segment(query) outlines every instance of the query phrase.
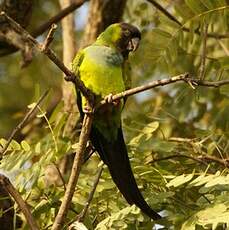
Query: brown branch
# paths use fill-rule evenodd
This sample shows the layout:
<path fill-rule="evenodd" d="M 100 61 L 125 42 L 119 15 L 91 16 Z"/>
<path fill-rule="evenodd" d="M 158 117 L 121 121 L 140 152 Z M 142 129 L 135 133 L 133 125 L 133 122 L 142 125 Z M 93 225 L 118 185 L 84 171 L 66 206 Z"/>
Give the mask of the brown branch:
<path fill-rule="evenodd" d="M 161 5 L 154 0 L 145 0 L 148 1 L 150 3 L 163 14 L 170 19 L 175 22 L 180 26 L 183 26 L 181 22 L 174 16 L 169 12 Z M 225 39 L 229 38 L 229 33 L 223 34 L 212 33 L 209 33 L 206 35 L 210 38 L 221 39 Z M 186 27 L 182 27 L 182 30 L 186 32 L 190 32 L 190 29 Z M 195 30 L 194 33 L 198 35 L 202 35 L 201 34 L 199 30 Z"/>
<path fill-rule="evenodd" d="M 214 162 L 222 165 L 228 168 L 229 168 L 229 158 L 221 159 L 214 156 L 208 155 L 204 155 L 197 157 L 208 162 Z"/>
<path fill-rule="evenodd" d="M 49 91 L 48 89 L 47 91 L 45 91 L 43 95 L 40 98 L 33 108 L 30 109 L 20 123 L 15 127 L 7 140 L 7 141 L 3 148 L 1 149 L 0 154 L 0 160 L 1 160 L 3 155 L 4 155 L 8 148 L 8 147 L 10 144 L 16 133 L 22 129 L 24 125 L 35 111 L 37 108 L 41 103 L 47 95 Z"/>
<path fill-rule="evenodd" d="M 208 81 L 192 78 L 189 77 L 189 73 L 185 73 L 169 78 L 160 80 L 156 80 L 151 82 L 146 85 L 136 87 L 122 92 L 114 95 L 112 97 L 112 101 L 113 101 L 126 97 L 145 91 L 159 86 L 162 86 L 174 83 L 174 82 L 183 81 L 189 84 L 195 89 L 194 86 L 198 86 L 215 87 L 219 87 L 223 85 L 229 84 L 229 80 L 223 80 L 214 82 L 210 81 Z M 96 109 L 102 105 L 106 104 L 107 102 L 107 100 L 103 99 L 96 107 Z"/>
<path fill-rule="evenodd" d="M 204 80 L 205 74 L 205 66 L 206 60 L 207 44 L 208 28 L 208 23 L 204 23 L 203 28 L 203 40 L 202 44 L 203 44 L 201 57 L 201 61 L 199 74 L 199 78 L 200 80 Z"/>
<path fill-rule="evenodd" d="M 78 179 L 81 168 L 84 150 L 85 150 L 87 142 L 88 141 L 92 123 L 92 114 L 85 114 L 84 117 L 83 124 L 79 139 L 79 147 L 78 152 L 75 156 L 73 164 L 71 171 L 71 173 L 65 194 L 57 215 L 55 219 L 54 223 L 52 227 L 52 230 L 57 230 L 62 229 L 62 227 L 65 217 L 66 216 L 73 196 Z"/>
<path fill-rule="evenodd" d="M 37 37 L 39 35 L 40 35 L 50 28 L 51 25 L 55 23 L 57 23 L 61 20 L 66 16 L 71 13 L 78 8 L 85 2 L 88 0 L 74 0 L 72 4 L 67 7 L 63 9 L 54 16 L 48 20 L 48 21 L 44 23 L 36 29 L 33 31 L 31 33 L 32 36 Z"/>
<path fill-rule="evenodd" d="M 21 42 L 23 42 L 32 49 L 34 48 L 40 52 L 44 53 L 52 62 L 56 64 L 63 73 L 65 73 L 66 77 L 65 79 L 74 83 L 75 85 L 82 93 L 89 102 L 91 104 L 93 104 L 93 94 L 85 87 L 83 82 L 71 71 L 66 67 L 63 63 L 50 48 L 47 47 L 47 49 L 43 49 L 43 45 L 38 42 L 24 29 L 16 22 L 10 17 L 3 12 L 0 12 L 0 17 L 4 17 L 11 26 L 13 30 L 17 32 L 21 39 Z M 11 36 L 7 37 L 7 32 L 5 35 L 8 40 L 11 41 Z"/>
<path fill-rule="evenodd" d="M 19 193 L 14 187 L 11 183 L 7 177 L 1 174 L 0 175 L 0 184 L 14 199 L 20 208 L 26 219 L 29 226 L 31 230 L 38 230 L 39 228 L 32 215 L 28 207 L 28 206 Z"/>
<path fill-rule="evenodd" d="M 179 81 L 186 81 L 187 78 L 188 80 L 189 75 L 188 73 L 184 73 L 184 74 L 177 75 L 167 79 L 157 80 L 151 82 L 146 85 L 136 87 L 122 92 L 114 95 L 112 97 L 112 101 L 114 101 L 125 97 L 139 93 L 149 89 L 155 88 L 156 87 L 165 85 L 173 83 Z M 96 108 L 107 103 L 107 100 L 102 100 Z"/>
<path fill-rule="evenodd" d="M 79 215 L 78 214 L 77 221 L 82 222 L 83 222 L 84 219 L 88 209 L 93 198 L 94 194 L 96 190 L 96 188 L 99 182 L 99 180 L 102 174 L 103 168 L 104 163 L 103 165 L 102 163 L 102 165 L 99 169 L 96 177 L 95 178 L 94 183 L 92 187 L 92 189 L 88 197 L 86 204 L 80 214 Z"/>

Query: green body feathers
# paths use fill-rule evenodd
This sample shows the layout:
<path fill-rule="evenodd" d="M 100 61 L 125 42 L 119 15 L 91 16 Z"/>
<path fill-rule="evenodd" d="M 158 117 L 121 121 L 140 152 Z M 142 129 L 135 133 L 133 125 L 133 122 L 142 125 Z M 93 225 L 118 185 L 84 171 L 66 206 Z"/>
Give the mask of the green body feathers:
<path fill-rule="evenodd" d="M 74 59 L 73 64 L 73 68 L 74 72 L 79 71 L 81 80 L 84 82 L 85 86 L 93 92 L 96 96 L 96 102 L 98 102 L 110 93 L 114 94 L 119 93 L 125 90 L 125 85 L 123 77 L 123 71 L 122 67 L 123 63 L 123 58 L 120 53 L 111 48 L 106 46 L 101 46 L 96 44 L 86 48 Z M 117 130 L 120 125 L 121 120 L 121 113 L 123 106 L 122 100 L 115 108 L 111 105 L 103 106 L 103 109 L 96 112 L 94 120 L 94 126 L 100 130 L 108 139 L 112 139 L 117 137 Z M 84 97 L 82 97 L 82 108 L 86 107 L 86 101 Z"/>

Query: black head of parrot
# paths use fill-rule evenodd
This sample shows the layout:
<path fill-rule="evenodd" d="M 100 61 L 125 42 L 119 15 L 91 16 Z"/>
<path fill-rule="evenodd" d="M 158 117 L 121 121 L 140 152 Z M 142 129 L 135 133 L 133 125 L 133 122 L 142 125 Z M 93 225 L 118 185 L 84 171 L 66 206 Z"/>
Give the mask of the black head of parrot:
<path fill-rule="evenodd" d="M 123 23 L 119 23 L 121 30 L 121 34 L 119 39 L 117 40 L 116 45 L 117 47 L 121 52 L 124 57 L 127 57 L 129 53 L 134 51 L 138 48 L 141 38 L 141 33 L 138 28 L 128 23 L 121 22 Z"/>
<path fill-rule="evenodd" d="M 107 46 L 117 49 L 123 56 L 125 58 L 127 58 L 129 53 L 130 52 L 134 51 L 138 48 L 141 37 L 141 33 L 138 28 L 128 23 L 120 22 L 122 23 L 116 23 L 111 25 L 105 29 L 105 31 L 100 34 L 95 43 L 96 45 L 100 45 Z"/>

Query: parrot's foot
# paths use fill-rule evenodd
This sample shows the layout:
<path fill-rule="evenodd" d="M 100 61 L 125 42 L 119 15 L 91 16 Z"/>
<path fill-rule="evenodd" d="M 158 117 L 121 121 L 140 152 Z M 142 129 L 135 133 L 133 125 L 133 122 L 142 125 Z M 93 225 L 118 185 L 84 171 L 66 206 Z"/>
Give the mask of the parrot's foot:
<path fill-rule="evenodd" d="M 120 100 L 113 100 L 113 94 L 111 93 L 105 97 L 104 100 L 107 102 L 105 103 L 114 104 L 112 105 L 117 106 L 119 104 Z"/>
<path fill-rule="evenodd" d="M 83 109 L 83 113 L 86 114 L 93 114 L 94 112 L 94 111 L 91 107 L 87 106 L 86 105 Z"/>
<path fill-rule="evenodd" d="M 111 93 L 104 98 L 104 99 L 106 102 L 107 103 L 112 103 L 113 101 L 113 94 Z"/>

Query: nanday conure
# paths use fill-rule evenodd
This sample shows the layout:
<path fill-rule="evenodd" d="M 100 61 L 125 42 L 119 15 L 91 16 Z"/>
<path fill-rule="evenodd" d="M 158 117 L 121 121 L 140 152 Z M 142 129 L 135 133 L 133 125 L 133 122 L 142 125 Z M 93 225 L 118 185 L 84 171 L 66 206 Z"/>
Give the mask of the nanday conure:
<path fill-rule="evenodd" d="M 98 37 L 95 43 L 85 48 L 78 53 L 74 59 L 72 65 L 73 70 L 80 78 L 84 82 L 85 86 L 89 89 L 96 95 L 95 102 L 98 102 L 103 99 L 108 95 L 117 94 L 130 88 L 130 78 L 126 71 L 128 63 L 127 62 L 129 52 L 136 50 L 141 38 L 141 33 L 136 27 L 127 23 L 117 23 L 111 25 L 102 33 Z M 158 219 L 162 217 L 149 207 L 139 190 L 132 172 L 126 147 L 123 136 L 121 124 L 121 113 L 125 103 L 124 99 L 106 104 L 95 111 L 90 137 L 91 142 L 105 164 L 107 165 L 113 180 L 129 204 L 134 204 L 140 208 L 143 212 L 153 219 Z M 87 105 L 85 99 L 77 89 L 77 102 L 82 118 L 84 114 L 83 112 Z"/>

